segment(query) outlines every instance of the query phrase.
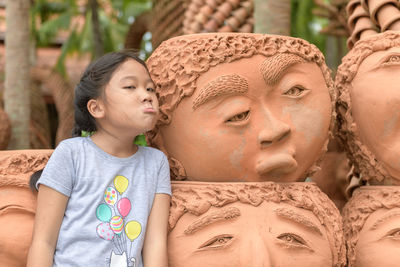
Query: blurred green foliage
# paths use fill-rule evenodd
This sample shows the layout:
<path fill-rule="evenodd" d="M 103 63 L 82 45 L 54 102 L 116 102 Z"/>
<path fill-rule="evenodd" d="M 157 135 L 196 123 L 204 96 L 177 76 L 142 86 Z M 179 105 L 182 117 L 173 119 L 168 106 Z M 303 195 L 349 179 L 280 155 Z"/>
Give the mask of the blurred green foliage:
<path fill-rule="evenodd" d="M 87 54 L 94 55 L 94 44 L 92 18 L 92 13 L 88 5 L 89 1 L 83 2 L 81 0 L 79 6 L 75 0 L 54 0 L 50 1 L 42 0 L 36 0 L 32 6 L 31 11 L 31 32 L 36 44 L 39 47 L 51 45 L 55 42 L 60 30 L 64 30 L 68 32 L 66 39 L 62 41 L 61 48 L 61 54 L 55 67 L 61 74 L 66 75 L 65 64 L 65 60 L 67 55 L 76 53 L 80 55 Z M 143 12 L 151 9 L 151 0 L 98 0 L 99 8 L 98 7 L 99 24 L 102 37 L 105 53 L 117 50 L 122 49 L 124 44 L 126 35 L 130 25 L 136 16 Z M 79 17 L 82 23 L 77 23 Z"/>
<path fill-rule="evenodd" d="M 301 38 L 306 40 L 311 43 L 315 44 L 325 55 L 326 51 L 326 40 L 327 36 L 319 33 L 322 28 L 328 24 L 328 20 L 324 18 L 318 17 L 313 14 L 312 11 L 316 6 L 313 0 L 291 0 L 292 7 L 291 10 L 291 36 Z"/>

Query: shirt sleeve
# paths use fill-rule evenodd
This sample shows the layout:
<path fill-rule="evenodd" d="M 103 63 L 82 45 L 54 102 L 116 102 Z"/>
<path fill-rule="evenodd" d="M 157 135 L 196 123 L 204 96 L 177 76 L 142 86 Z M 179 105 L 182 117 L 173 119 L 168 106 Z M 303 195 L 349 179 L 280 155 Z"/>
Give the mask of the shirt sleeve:
<path fill-rule="evenodd" d="M 166 156 L 163 153 L 163 155 L 160 167 L 158 174 L 158 179 L 156 193 L 160 193 L 172 195 L 171 191 L 170 174 L 170 170 L 168 161 Z"/>
<path fill-rule="evenodd" d="M 75 179 L 73 159 L 71 151 L 68 146 L 64 143 L 60 143 L 54 151 L 44 169 L 41 176 L 36 184 L 37 189 L 40 183 L 41 184 L 45 185 L 69 197 L 70 197 Z"/>

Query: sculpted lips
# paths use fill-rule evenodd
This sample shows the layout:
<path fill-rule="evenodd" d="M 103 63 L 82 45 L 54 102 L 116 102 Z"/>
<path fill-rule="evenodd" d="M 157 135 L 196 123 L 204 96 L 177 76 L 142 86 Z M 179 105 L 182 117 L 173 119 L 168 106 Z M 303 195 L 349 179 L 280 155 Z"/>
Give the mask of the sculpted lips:
<path fill-rule="evenodd" d="M 285 153 L 279 153 L 281 154 L 276 154 L 269 157 L 264 157 L 256 162 L 256 170 L 259 175 L 278 174 L 287 174 L 292 172 L 296 170 L 298 165 L 297 162 L 291 154 Z"/>

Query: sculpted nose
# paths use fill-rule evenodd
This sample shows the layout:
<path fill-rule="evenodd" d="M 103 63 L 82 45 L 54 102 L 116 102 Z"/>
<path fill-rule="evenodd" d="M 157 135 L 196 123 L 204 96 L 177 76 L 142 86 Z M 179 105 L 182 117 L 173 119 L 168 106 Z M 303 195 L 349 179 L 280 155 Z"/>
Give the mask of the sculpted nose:
<path fill-rule="evenodd" d="M 264 125 L 262 126 L 258 136 L 258 140 L 261 146 L 264 147 L 280 141 L 288 137 L 291 131 L 290 125 L 287 124 L 283 121 L 273 115 L 270 111 L 266 110 L 266 119 L 263 121 Z"/>
<path fill-rule="evenodd" d="M 254 237 L 247 245 L 245 249 L 247 255 L 243 253 L 243 257 L 241 257 L 241 261 L 239 266 L 266 267 L 270 267 L 274 266 L 273 264 L 273 260 L 271 256 L 271 252 L 267 243 L 264 237 L 259 235 Z"/>

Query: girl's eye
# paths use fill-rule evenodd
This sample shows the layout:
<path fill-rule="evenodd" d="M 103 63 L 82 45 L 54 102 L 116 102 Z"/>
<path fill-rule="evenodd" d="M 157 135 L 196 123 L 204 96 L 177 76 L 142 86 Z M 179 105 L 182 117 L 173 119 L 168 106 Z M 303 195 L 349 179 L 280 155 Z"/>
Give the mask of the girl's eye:
<path fill-rule="evenodd" d="M 233 116 L 226 120 L 226 122 L 238 122 L 247 120 L 249 116 L 250 112 L 250 110 L 247 110 L 247 111 L 237 114 Z"/>
<path fill-rule="evenodd" d="M 222 248 L 228 245 L 232 242 L 233 236 L 225 234 L 224 234 L 222 235 L 221 235 L 214 237 L 200 246 L 199 249 L 215 249 Z"/>
<path fill-rule="evenodd" d="M 286 233 L 279 235 L 277 238 L 281 240 L 286 243 L 293 245 L 302 246 L 307 246 L 307 245 L 304 239 L 297 235 L 289 233 Z"/>
<path fill-rule="evenodd" d="M 290 96 L 293 97 L 297 97 L 302 95 L 307 89 L 306 89 L 301 86 L 295 86 L 291 88 L 284 93 L 284 95 Z"/>
<path fill-rule="evenodd" d="M 146 89 L 148 92 L 155 92 L 155 89 L 151 87 L 150 87 Z"/>
<path fill-rule="evenodd" d="M 385 61 L 385 63 L 391 63 L 400 62 L 400 55 L 392 55 L 388 57 Z"/>
<path fill-rule="evenodd" d="M 124 86 L 123 89 L 135 89 L 136 87 L 132 85 L 130 86 Z"/>

